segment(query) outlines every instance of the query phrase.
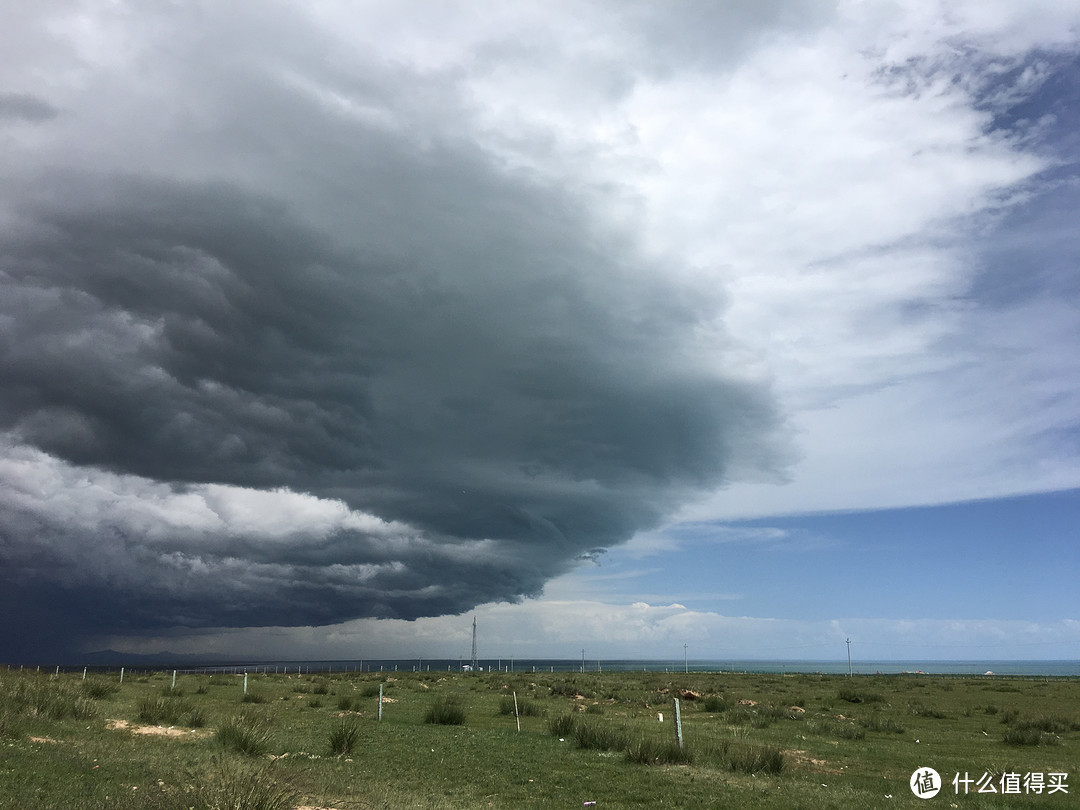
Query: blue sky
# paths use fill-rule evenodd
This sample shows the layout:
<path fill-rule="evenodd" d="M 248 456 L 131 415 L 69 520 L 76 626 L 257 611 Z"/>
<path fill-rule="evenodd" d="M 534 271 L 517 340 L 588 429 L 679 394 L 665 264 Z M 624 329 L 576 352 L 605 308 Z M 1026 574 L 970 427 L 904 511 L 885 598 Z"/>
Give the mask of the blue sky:
<path fill-rule="evenodd" d="M 96 649 L 246 658 L 453 657 L 467 653 L 475 614 L 486 653 L 518 656 L 677 657 L 686 643 L 697 658 L 844 658 L 846 638 L 872 658 L 1080 658 L 1075 529 L 1080 519 L 1080 3 L 1068 1 L 674 3 L 260 3 L 95 6 L 72 2 L 7 4 L 0 21 L 0 607 L 13 618 L 0 633 L 0 661 L 74 660 Z"/>

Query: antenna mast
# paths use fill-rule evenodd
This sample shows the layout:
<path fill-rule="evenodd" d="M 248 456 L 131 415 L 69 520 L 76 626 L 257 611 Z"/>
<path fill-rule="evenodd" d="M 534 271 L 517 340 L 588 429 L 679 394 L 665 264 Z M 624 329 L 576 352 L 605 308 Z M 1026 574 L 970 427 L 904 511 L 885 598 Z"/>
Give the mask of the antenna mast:
<path fill-rule="evenodd" d="M 477 671 L 478 662 L 477 657 L 476 619 L 474 615 L 472 626 L 472 640 L 471 661 L 472 671 Z"/>

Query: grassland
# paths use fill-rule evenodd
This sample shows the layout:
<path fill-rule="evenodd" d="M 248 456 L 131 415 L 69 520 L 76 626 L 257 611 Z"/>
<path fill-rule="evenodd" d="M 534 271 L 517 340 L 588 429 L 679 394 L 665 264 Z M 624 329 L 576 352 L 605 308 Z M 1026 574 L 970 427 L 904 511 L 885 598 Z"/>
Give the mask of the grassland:
<path fill-rule="evenodd" d="M 298 808 L 570 808 L 594 800 L 596 808 L 852 808 L 949 806 L 989 808 L 1072 807 L 1080 793 L 1080 681 L 916 676 L 844 677 L 840 676 L 631 673 L 376 673 L 317 675 L 250 674 L 245 696 L 242 675 L 180 675 L 173 689 L 171 673 L 129 673 L 121 686 L 116 676 L 0 671 L 0 808 L 119 808 L 123 810 L 291 810 Z M 955 794 L 951 777 L 967 772 L 973 780 L 988 775 L 1067 772 L 1068 793 L 1015 795 Z M 929 803 L 912 795 L 908 778 L 919 767 L 933 767 L 944 777 L 945 789 Z M 675 744 L 673 698 L 680 695 L 685 746 Z M 378 720 L 379 685 L 387 699 Z"/>

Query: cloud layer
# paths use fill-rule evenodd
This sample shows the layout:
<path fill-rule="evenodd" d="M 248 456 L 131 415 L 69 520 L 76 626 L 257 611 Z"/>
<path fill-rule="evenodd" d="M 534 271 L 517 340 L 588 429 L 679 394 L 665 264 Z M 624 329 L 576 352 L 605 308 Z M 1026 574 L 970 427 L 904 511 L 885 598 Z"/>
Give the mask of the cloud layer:
<path fill-rule="evenodd" d="M 455 99 L 439 99 L 445 79 L 370 63 L 339 68 L 294 41 L 269 65 L 286 13 L 268 22 L 214 11 L 213 25 L 193 17 L 59 17 L 43 27 L 52 32 L 80 23 L 59 52 L 82 66 L 72 84 L 93 102 L 59 92 L 56 105 L 28 91 L 4 96 L 19 154 L 5 160 L 0 308 L 0 425 L 5 434 L 0 544 L 6 607 L 21 616 L 55 610 L 64 635 L 170 626 L 322 625 L 360 616 L 411 618 L 460 612 L 479 603 L 531 595 L 581 557 L 656 525 L 689 495 L 717 488 L 733 474 L 777 475 L 785 458 L 778 413 L 766 382 L 723 360 L 734 347 L 722 328 L 723 290 L 669 278 L 666 266 L 644 255 L 631 231 L 590 215 L 585 194 L 515 171 L 454 132 Z M 229 50 L 202 39 L 211 29 L 226 38 L 253 25 Z M 130 26 L 135 43 L 113 55 L 103 49 Z M 166 21 L 171 48 L 154 51 Z M 306 20 L 298 36 L 316 36 Z"/>

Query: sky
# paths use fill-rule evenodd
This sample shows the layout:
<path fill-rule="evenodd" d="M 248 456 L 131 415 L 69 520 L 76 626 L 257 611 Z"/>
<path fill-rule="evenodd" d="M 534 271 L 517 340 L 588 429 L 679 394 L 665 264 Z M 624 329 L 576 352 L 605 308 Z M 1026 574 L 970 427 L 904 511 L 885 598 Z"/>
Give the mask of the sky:
<path fill-rule="evenodd" d="M 869 659 L 1080 659 L 1080 231 L 1080 3 L 1075 0 L 538 2 L 99 2 L 15 0 L 0 7 L 0 611 L 0 662 L 76 662 L 96 650 L 249 659 L 468 657 L 475 615 L 480 656 L 577 658 L 814 659 Z"/>

